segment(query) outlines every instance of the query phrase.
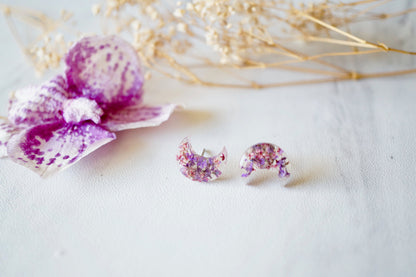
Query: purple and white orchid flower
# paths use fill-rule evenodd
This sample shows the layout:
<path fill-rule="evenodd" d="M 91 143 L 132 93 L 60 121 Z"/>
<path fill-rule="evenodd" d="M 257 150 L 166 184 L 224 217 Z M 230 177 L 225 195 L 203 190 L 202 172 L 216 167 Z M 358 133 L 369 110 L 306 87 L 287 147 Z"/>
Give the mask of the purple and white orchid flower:
<path fill-rule="evenodd" d="M 115 131 L 152 126 L 156 126 L 167 120 L 177 105 L 172 104 L 151 107 L 142 104 L 143 84 L 144 80 L 142 68 L 137 54 L 131 45 L 117 36 L 94 36 L 84 38 L 75 44 L 66 55 L 65 62 L 67 66 L 64 76 L 58 76 L 38 87 L 29 87 L 15 92 L 10 98 L 8 118 L 0 118 L 0 157 L 8 156 L 16 163 L 23 165 L 45 177 L 68 167 L 98 148 L 116 138 Z"/>

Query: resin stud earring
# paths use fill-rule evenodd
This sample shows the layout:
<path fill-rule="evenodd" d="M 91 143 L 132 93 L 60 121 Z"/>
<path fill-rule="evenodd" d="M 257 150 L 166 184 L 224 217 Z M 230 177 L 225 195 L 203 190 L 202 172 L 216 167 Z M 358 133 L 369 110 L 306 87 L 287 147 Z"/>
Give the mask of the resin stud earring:
<path fill-rule="evenodd" d="M 264 169 L 273 170 L 277 172 L 280 178 L 288 179 L 290 176 L 288 169 L 289 162 L 283 150 L 279 147 L 273 144 L 267 143 L 258 143 L 248 148 L 243 155 L 240 162 L 240 167 L 245 171 L 242 175 L 242 177 L 248 177 L 251 173 L 257 169 Z"/>
<path fill-rule="evenodd" d="M 210 157 L 204 157 L 205 149 L 201 155 L 196 154 L 192 148 L 188 138 L 182 140 L 179 146 L 179 153 L 176 158 L 179 163 L 181 167 L 180 172 L 185 176 L 190 179 L 194 181 L 204 182 L 208 182 L 217 179 L 222 173 L 221 169 L 222 165 L 226 163 L 227 155 L 225 146 L 222 151 L 218 155 Z"/>

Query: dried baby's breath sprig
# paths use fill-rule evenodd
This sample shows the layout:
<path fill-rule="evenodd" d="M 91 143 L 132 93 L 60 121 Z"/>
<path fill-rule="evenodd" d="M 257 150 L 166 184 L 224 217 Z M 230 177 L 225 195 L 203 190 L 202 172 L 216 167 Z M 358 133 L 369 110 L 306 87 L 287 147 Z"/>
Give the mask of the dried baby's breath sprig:
<path fill-rule="evenodd" d="M 170 5 L 154 0 L 107 0 L 105 4 L 93 5 L 92 14 L 101 17 L 106 26 L 105 33 L 117 33 L 128 36 L 148 69 L 159 72 L 167 76 L 192 84 L 211 86 L 246 88 L 261 88 L 357 79 L 392 76 L 412 73 L 416 73 L 416 68 L 393 69 L 386 72 L 372 72 L 367 69 L 347 68 L 347 61 L 354 61 L 354 57 L 368 58 L 368 64 L 381 65 L 389 52 L 393 54 L 413 56 L 414 52 L 389 47 L 386 43 L 371 40 L 354 33 L 358 25 L 370 21 L 375 20 L 388 26 L 387 19 L 405 16 L 416 11 L 415 8 L 387 13 L 382 10 L 392 0 L 364 0 L 347 3 L 324 1 L 319 3 L 294 5 L 290 0 L 197 0 L 178 2 Z M 297 79 L 285 81 L 276 78 L 270 82 L 260 82 L 258 76 L 264 68 L 292 71 L 299 74 L 293 74 Z M 206 69 L 220 70 L 223 81 L 218 78 L 218 74 L 208 73 Z M 372 55 L 378 58 L 371 59 Z"/>
<path fill-rule="evenodd" d="M 261 88 L 332 81 L 391 76 L 416 72 L 416 68 L 388 72 L 368 73 L 346 68 L 341 59 L 349 58 L 394 52 L 407 55 L 414 55 L 415 53 L 389 47 L 381 42 L 372 42 L 356 35 L 351 31 L 351 24 L 372 20 L 384 21 L 389 18 L 414 12 L 415 8 L 394 13 L 378 13 L 374 11 L 391 1 L 366 0 L 347 3 L 335 3 L 327 1 L 306 5 L 293 6 L 292 1 L 276 0 L 198 0 L 178 2 L 176 6 L 167 7 L 156 1 L 121 1 L 108 0 L 105 18 L 117 22 L 130 10 L 138 7 L 139 13 L 132 16 L 131 20 L 134 24 L 119 25 L 118 31 L 132 34 L 136 48 L 149 68 L 188 83 L 211 86 Z M 255 80 L 263 68 L 271 68 L 315 75 L 319 78 L 313 79 L 261 83 Z M 200 67 L 220 69 L 229 75 L 230 83 L 207 79 L 205 72 L 200 71 Z M 242 70 L 253 70 L 257 72 L 254 78 L 243 78 L 244 74 Z M 325 51 L 315 51 L 324 46 Z M 305 74 L 297 74 L 304 78 Z"/>
<path fill-rule="evenodd" d="M 71 43 L 65 41 L 64 35 L 61 32 L 65 25 L 65 23 L 71 19 L 72 13 L 62 10 L 58 19 L 53 19 L 42 13 L 37 11 L 21 8 L 3 5 L 0 5 L 9 27 L 12 33 L 25 55 L 33 65 L 38 75 L 43 74 L 46 70 L 59 67 L 61 59 L 67 51 Z M 27 24 L 37 32 L 33 32 L 31 40 L 27 42 L 23 40 L 16 27 L 15 18 Z"/>
<path fill-rule="evenodd" d="M 57 68 L 60 66 L 60 62 L 62 58 L 65 54 L 69 48 L 69 45 L 64 41 L 64 37 L 61 33 L 57 33 L 54 37 L 47 35 L 43 36 L 42 41 L 40 41 L 31 47 L 28 52 L 28 56 L 31 58 L 34 65 L 37 73 L 41 74 L 48 69 Z"/>

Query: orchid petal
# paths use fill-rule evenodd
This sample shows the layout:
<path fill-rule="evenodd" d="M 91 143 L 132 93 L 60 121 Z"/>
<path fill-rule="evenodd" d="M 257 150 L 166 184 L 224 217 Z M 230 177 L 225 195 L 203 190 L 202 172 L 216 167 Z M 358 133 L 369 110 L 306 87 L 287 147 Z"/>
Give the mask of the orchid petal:
<path fill-rule="evenodd" d="M 84 38 L 75 44 L 69 51 L 65 60 L 67 67 L 66 74 L 70 90 L 76 92 L 79 96 L 83 96 L 96 101 L 103 110 L 114 110 L 124 107 L 137 104 L 141 101 L 142 91 L 142 87 L 144 79 L 138 55 L 132 46 L 124 40 L 116 36 L 93 36 Z"/>
<path fill-rule="evenodd" d="M 33 127 L 13 136 L 8 142 L 7 149 L 10 158 L 17 163 L 25 166 L 42 176 L 45 177 L 70 166 L 99 147 L 115 139 L 115 134 L 108 131 L 90 122 L 84 122 L 81 124 L 68 124 L 64 122 L 56 122 Z"/>
<path fill-rule="evenodd" d="M 168 119 L 177 106 L 173 104 L 168 104 L 161 106 L 150 106 L 128 107 L 113 113 L 108 113 L 102 122 L 102 126 L 103 126 L 112 131 L 119 131 L 127 129 L 131 129 L 144 127 L 157 126 Z"/>
<path fill-rule="evenodd" d="M 40 86 L 41 87 L 30 87 L 16 91 L 10 98 L 8 117 L 11 123 L 21 126 L 32 126 L 40 124 L 44 124 L 50 122 L 55 122 L 62 119 L 62 107 L 63 103 L 67 98 L 69 96 L 66 90 L 66 80 L 61 76 L 56 76 L 56 77 Z"/>
<path fill-rule="evenodd" d="M 7 157 L 7 145 L 10 138 L 12 136 L 20 131 L 21 129 L 16 126 L 12 124 L 6 119 L 0 118 L 0 158 Z"/>

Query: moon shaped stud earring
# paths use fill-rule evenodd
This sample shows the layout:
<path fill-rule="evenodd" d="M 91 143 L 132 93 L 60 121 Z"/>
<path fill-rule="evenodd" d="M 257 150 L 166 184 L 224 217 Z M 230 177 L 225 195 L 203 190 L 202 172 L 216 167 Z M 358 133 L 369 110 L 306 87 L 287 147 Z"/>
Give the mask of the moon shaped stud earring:
<path fill-rule="evenodd" d="M 289 162 L 283 150 L 279 147 L 273 144 L 269 143 L 258 143 L 248 148 L 243 155 L 240 162 L 240 167 L 245 171 L 242 175 L 242 177 L 248 177 L 251 173 L 257 169 L 264 169 L 273 170 L 277 172 L 280 178 L 288 179 L 290 176 L 288 169 Z"/>
<path fill-rule="evenodd" d="M 227 152 L 225 146 L 223 149 L 218 155 L 210 157 L 205 157 L 204 155 L 205 149 L 201 155 L 196 154 L 192 148 L 188 138 L 182 140 L 179 146 L 179 152 L 176 158 L 179 163 L 181 167 L 180 170 L 183 175 L 190 179 L 194 181 L 204 182 L 208 182 L 216 179 L 222 174 L 221 167 L 226 163 L 227 157 Z"/>

